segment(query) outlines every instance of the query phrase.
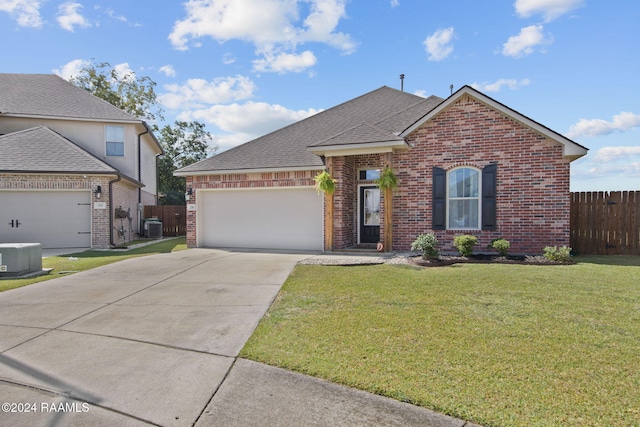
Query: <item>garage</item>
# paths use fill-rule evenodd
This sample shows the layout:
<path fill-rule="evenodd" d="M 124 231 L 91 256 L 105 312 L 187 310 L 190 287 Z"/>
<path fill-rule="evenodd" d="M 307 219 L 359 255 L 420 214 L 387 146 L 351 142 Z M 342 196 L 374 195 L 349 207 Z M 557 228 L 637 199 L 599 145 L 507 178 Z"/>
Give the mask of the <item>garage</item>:
<path fill-rule="evenodd" d="M 323 250 L 323 199 L 312 187 L 296 188 L 230 190 L 201 190 L 197 191 L 198 209 L 197 216 L 198 246 L 205 247 L 254 248 L 268 249 Z"/>
<path fill-rule="evenodd" d="M 91 247 L 91 193 L 87 191 L 0 191 L 0 243 L 41 243 L 42 248 L 80 248 Z"/>

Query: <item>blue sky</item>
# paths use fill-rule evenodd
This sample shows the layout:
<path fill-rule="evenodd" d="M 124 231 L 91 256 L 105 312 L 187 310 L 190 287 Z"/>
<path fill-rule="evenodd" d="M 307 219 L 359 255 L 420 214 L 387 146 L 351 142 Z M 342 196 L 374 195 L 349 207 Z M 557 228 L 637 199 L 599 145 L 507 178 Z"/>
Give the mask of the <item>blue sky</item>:
<path fill-rule="evenodd" d="M 221 151 L 385 85 L 400 88 L 399 74 L 405 74 L 404 90 L 415 94 L 448 97 L 451 83 L 455 89 L 467 84 L 590 149 L 587 156 L 572 163 L 571 191 L 618 190 L 640 190 L 640 3 L 626 0 L 511 0 L 507 1 L 447 0 L 195 0 L 185 1 L 117 0 L 106 1 L 0 0 L 1 73 L 56 73 L 68 79 L 87 61 L 108 62 L 123 73 L 130 72 L 153 79 L 165 109 L 165 121 L 196 120 L 205 123 Z"/>

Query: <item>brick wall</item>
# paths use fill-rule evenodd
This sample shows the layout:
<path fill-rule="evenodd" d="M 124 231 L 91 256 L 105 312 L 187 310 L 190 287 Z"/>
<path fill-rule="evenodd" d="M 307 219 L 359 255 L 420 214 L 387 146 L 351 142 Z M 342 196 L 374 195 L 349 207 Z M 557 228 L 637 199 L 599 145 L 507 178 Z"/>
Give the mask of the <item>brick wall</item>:
<path fill-rule="evenodd" d="M 114 211 L 112 234 L 113 232 L 113 241 L 115 245 L 119 245 L 128 242 L 137 238 L 139 228 L 140 214 L 138 210 L 138 187 L 123 181 L 120 181 L 113 184 L 113 213 Z M 130 218 L 119 219 L 115 217 L 115 211 L 116 207 L 129 212 Z"/>
<path fill-rule="evenodd" d="M 265 173 L 231 174 L 196 176 L 190 176 L 186 177 L 186 188 L 192 188 L 193 192 L 189 201 L 187 201 L 187 205 L 193 204 L 197 204 L 197 191 L 204 189 L 237 189 L 287 187 L 295 187 L 314 186 L 315 182 L 313 178 L 319 171 L 308 170 L 306 171 L 264 172 Z M 187 245 L 194 248 L 197 244 L 197 236 L 196 211 L 187 210 Z"/>
<path fill-rule="evenodd" d="M 511 253 L 541 253 L 544 247 L 550 245 L 569 245 L 569 216 L 570 212 L 569 163 L 562 155 L 562 146 L 492 109 L 471 97 L 465 96 L 410 135 L 407 140 L 414 147 L 407 151 L 393 154 L 393 167 L 401 183 L 394 196 L 394 250 L 407 250 L 418 234 L 431 231 L 432 167 L 436 166 L 447 170 L 464 165 L 480 168 L 497 161 L 497 231 L 436 231 L 442 250 L 455 250 L 452 244 L 455 234 L 475 234 L 479 240 L 477 251 L 484 250 L 492 239 L 502 237 L 511 241 Z"/>

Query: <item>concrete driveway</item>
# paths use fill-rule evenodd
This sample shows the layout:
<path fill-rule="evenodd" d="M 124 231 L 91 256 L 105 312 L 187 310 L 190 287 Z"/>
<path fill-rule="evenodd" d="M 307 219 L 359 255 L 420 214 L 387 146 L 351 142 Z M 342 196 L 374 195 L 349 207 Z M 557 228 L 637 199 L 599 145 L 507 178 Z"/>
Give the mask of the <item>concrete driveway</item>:
<path fill-rule="evenodd" d="M 192 249 L 184 251 L 129 260 L 14 290 L 0 294 L 0 425 L 25 426 L 123 426 L 156 425 L 168 426 L 259 425 L 404 425 L 463 426 L 464 422 L 397 402 L 264 365 L 236 358 L 296 263 L 313 255 Z"/>

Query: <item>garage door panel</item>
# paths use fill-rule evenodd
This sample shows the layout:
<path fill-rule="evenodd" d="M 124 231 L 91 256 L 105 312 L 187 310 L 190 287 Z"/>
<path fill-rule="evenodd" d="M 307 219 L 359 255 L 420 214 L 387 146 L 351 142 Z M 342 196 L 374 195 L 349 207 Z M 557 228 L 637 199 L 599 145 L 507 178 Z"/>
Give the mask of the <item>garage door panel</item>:
<path fill-rule="evenodd" d="M 43 248 L 91 247 L 91 195 L 89 191 L 1 191 L 0 196 L 0 242 L 9 243 L 41 243 Z"/>
<path fill-rule="evenodd" d="M 203 191 L 197 196 L 200 204 L 198 215 L 199 246 L 286 249 L 323 250 L 323 211 L 322 198 L 311 187 L 294 189 L 236 190 Z"/>

